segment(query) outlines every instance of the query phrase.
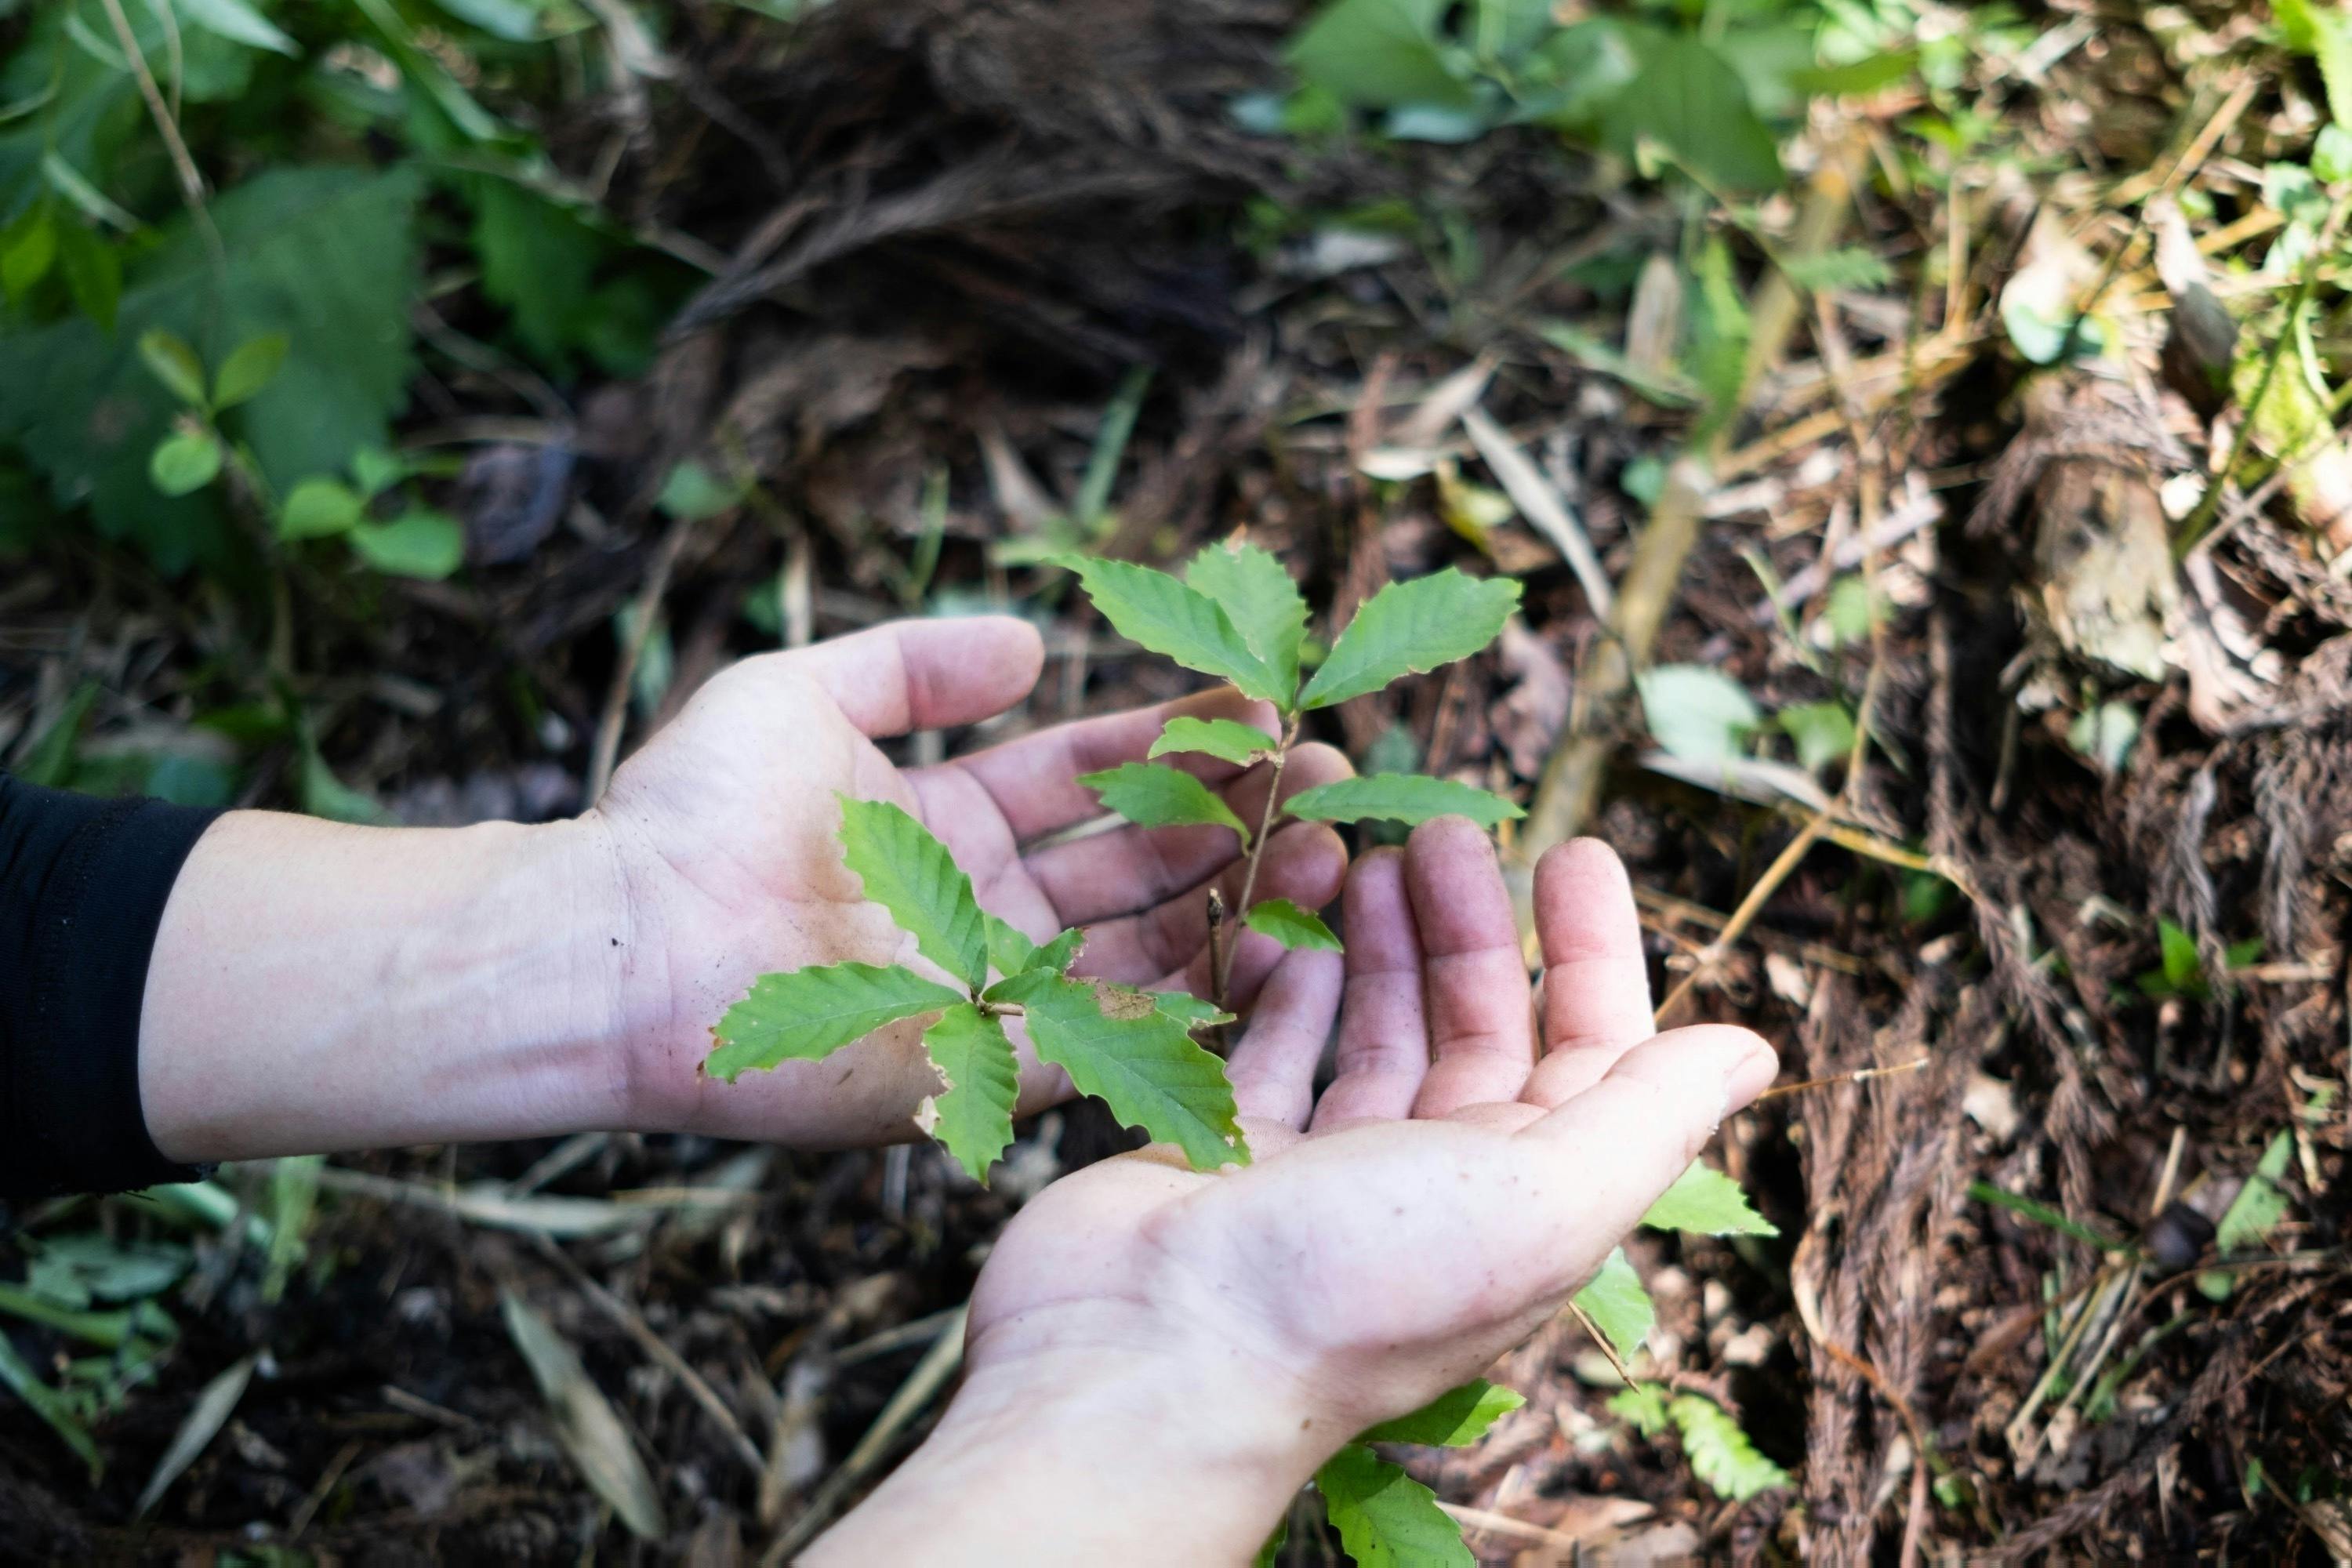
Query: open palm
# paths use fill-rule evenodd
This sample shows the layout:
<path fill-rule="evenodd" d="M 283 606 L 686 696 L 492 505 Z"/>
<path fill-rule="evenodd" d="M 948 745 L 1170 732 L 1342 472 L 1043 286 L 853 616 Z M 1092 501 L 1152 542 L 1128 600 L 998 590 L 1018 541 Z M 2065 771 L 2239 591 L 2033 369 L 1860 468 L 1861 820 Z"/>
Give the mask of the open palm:
<path fill-rule="evenodd" d="M 1313 1411 L 1333 1447 L 1360 1426 L 1412 1409 L 1476 1373 L 1559 1309 L 1690 1160 L 1724 1115 L 1760 1092 L 1776 1068 L 1769 1047 L 1744 1029 L 1700 1026 L 1654 1037 L 1632 892 L 1614 854 L 1590 840 L 1557 848 L 1538 867 L 1535 899 L 1547 969 L 1540 1047 L 1511 909 L 1486 839 L 1467 821 L 1449 818 L 1418 828 L 1404 851 L 1375 851 L 1348 879 L 1347 956 L 1296 952 L 1276 970 L 1230 1067 L 1255 1162 L 1221 1175 L 1192 1172 L 1164 1149 L 1108 1161 L 1055 1184 L 1023 1211 L 994 1250 L 972 1298 L 969 1350 L 975 1374 L 1084 1345 L 1197 1370 L 1206 1398 L 1222 1369 L 1234 1399 L 1268 1389 Z M 1334 1014 L 1342 1005 L 1334 1080 L 1317 1100 L 1312 1083 Z"/>
<path fill-rule="evenodd" d="M 713 1025 L 760 973 L 849 960 L 927 966 L 885 910 L 866 901 L 838 845 L 836 793 L 899 804 L 940 837 L 971 877 L 980 904 L 1040 941 L 1069 924 L 1089 928 L 1077 972 L 1133 984 L 1206 991 L 1205 885 L 1237 873 L 1235 836 L 1224 828 L 1118 829 L 1060 841 L 1055 837 L 1104 815 L 1077 775 L 1141 758 L 1176 711 L 1271 724 L 1271 710 L 1223 690 L 1175 704 L 1063 725 L 934 766 L 900 771 L 874 742 L 882 737 L 983 721 L 1019 702 L 1037 681 L 1044 650 L 1033 627 L 1007 617 L 898 622 L 805 649 L 750 658 L 720 674 L 618 773 L 593 816 L 608 835 L 623 905 L 614 939 L 625 951 L 619 1027 L 637 1125 L 824 1147 L 908 1138 L 918 1104 L 939 1089 L 914 1023 L 887 1029 L 825 1062 L 794 1061 L 725 1086 L 700 1076 Z M 1260 874 L 1261 891 L 1318 908 L 1338 893 L 1346 852 L 1328 826 L 1294 823 L 1275 835 Z M 1183 757 L 1252 824 L 1265 805 L 1269 773 Z M 1236 952 L 1232 980 L 1236 999 L 1252 996 L 1281 952 L 1268 939 L 1248 935 Z M 1326 746 L 1295 752 L 1283 782 L 1285 794 L 1347 774 L 1346 759 Z M 1041 1066 L 1023 1044 L 1023 1110 L 1034 1110 L 1070 1092 L 1061 1070 Z"/>

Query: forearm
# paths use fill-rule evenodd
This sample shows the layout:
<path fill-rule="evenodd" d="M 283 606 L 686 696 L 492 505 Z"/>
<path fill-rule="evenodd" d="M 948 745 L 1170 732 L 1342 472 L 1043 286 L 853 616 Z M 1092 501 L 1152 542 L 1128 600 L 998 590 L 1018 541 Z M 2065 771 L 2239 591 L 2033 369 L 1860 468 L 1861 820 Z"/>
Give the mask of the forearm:
<path fill-rule="evenodd" d="M 361 828 L 274 813 L 236 812 L 218 819 L 196 844 L 171 892 L 148 971 L 140 1026 L 139 1080 L 149 1132 L 165 1154 L 192 1163 L 404 1144 L 533 1136 L 624 1124 L 627 1086 L 621 1056 L 610 1047 L 629 933 L 593 819 L 540 826 L 494 824 L 452 830 Z"/>
<path fill-rule="evenodd" d="M 836 1568 L 909 1559 L 940 1565 L 1121 1563 L 1122 1568 L 1244 1568 L 1253 1562 L 1299 1489 L 1340 1436 L 1243 1395 L 1219 1396 L 1209 1367 L 1163 1389 L 1139 1357 L 1058 1356 L 1050 1371 L 1032 1366 L 974 1374 L 925 1444 L 866 1500 L 797 1560 L 808 1568 Z"/>

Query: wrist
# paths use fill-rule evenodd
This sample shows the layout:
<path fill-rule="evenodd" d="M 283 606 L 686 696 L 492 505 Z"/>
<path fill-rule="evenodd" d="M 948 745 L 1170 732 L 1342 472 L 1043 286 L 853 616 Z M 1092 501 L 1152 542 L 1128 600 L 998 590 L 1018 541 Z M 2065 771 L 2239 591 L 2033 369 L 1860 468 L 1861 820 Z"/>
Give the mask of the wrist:
<path fill-rule="evenodd" d="M 1144 1354 L 1065 1342 L 1048 1354 L 986 1359 L 974 1369 L 926 1444 L 874 1495 L 802 1559 L 814 1567 L 889 1560 L 886 1542 L 925 1538 L 928 1562 L 969 1563 L 1239 1565 L 1251 1563 L 1297 1492 L 1349 1434 L 1305 1414 L 1285 1381 L 1212 1347 Z"/>

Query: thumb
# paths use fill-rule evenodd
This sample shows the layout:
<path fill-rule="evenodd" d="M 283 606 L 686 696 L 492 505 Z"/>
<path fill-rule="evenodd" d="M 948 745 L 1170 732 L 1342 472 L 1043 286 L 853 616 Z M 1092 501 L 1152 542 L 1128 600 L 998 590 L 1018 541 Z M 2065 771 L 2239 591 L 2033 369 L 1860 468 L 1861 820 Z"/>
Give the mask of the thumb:
<path fill-rule="evenodd" d="M 1045 648 L 1036 628 L 1014 616 L 991 616 L 912 619 L 891 622 L 777 658 L 787 658 L 826 690 L 855 726 L 870 739 L 975 722 L 1004 711 L 1031 691 L 1042 669 Z"/>

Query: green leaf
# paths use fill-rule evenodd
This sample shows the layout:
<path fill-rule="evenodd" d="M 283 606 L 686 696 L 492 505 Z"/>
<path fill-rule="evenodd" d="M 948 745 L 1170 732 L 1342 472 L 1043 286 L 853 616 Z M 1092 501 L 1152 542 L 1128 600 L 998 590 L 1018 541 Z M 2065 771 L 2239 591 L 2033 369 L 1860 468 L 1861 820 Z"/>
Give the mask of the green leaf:
<path fill-rule="evenodd" d="M 38 1377 L 5 1337 L 0 1337 L 0 1386 L 5 1386 L 56 1433 L 86 1465 L 94 1486 L 102 1474 L 105 1464 L 88 1429 L 74 1413 L 70 1401 Z"/>
<path fill-rule="evenodd" d="M 1853 717 L 1842 703 L 1832 701 L 1792 706 L 1778 713 L 1776 722 L 1793 740 L 1801 764 L 1810 770 L 1817 770 L 1850 758 L 1856 731 Z"/>
<path fill-rule="evenodd" d="M 2215 1250 L 2225 1258 L 2252 1251 L 2264 1245 L 2286 1215 L 2290 1201 L 2277 1182 L 2285 1173 L 2294 1148 L 2294 1133 L 2284 1131 L 2275 1135 L 2216 1226 Z M 2233 1289 L 2234 1276 L 2228 1270 L 2209 1270 L 2197 1278 L 2200 1291 L 2213 1300 L 2226 1300 Z"/>
<path fill-rule="evenodd" d="M 157 247 L 138 247 L 113 334 L 93 319 L 68 319 L 36 331 L 0 335 L 0 441 L 18 444 L 64 503 L 87 503 L 102 535 L 137 541 L 163 572 L 176 574 L 198 559 L 226 559 L 230 533 L 212 496 L 160 502 L 147 479 L 146 459 L 183 404 L 143 365 L 136 342 L 156 330 L 221 353 L 266 332 L 286 332 L 292 346 L 280 374 L 242 410 L 242 432 L 270 486 L 281 494 L 308 476 L 339 471 L 359 447 L 388 445 L 387 418 L 405 402 L 411 364 L 410 306 L 418 274 L 413 217 L 421 177 L 409 166 L 377 174 L 342 166 L 278 170 L 253 177 L 210 203 L 227 259 L 216 269 L 203 237 L 178 222 Z"/>
<path fill-rule="evenodd" d="M 1719 670 L 1698 665 L 1667 665 L 1640 672 L 1636 679 L 1647 724 L 1659 745 L 1672 755 L 1692 762 L 1717 763 L 1738 757 L 1746 736 L 1761 723 L 1763 715 L 1744 688 Z"/>
<path fill-rule="evenodd" d="M 1776 258 L 1790 281 L 1805 290 L 1818 292 L 1879 288 L 1890 281 L 1892 274 L 1887 263 L 1874 251 L 1861 247 L 1850 247 L 1806 256 L 1788 255 Z"/>
<path fill-rule="evenodd" d="M 990 964 L 1003 975 L 1016 974 L 1034 967 L 1037 961 L 1038 946 L 1022 931 L 995 915 L 982 911 L 986 958 Z"/>
<path fill-rule="evenodd" d="M 1486 827 L 1525 816 L 1521 807 L 1493 794 L 1458 782 L 1418 774 L 1383 773 L 1338 781 L 1302 791 L 1286 801 L 1283 809 L 1290 816 L 1302 820 L 1352 821 L 1384 819 L 1414 825 L 1451 814 L 1466 816 Z"/>
<path fill-rule="evenodd" d="M 949 1088 L 918 1110 L 916 1122 L 939 1141 L 975 1181 L 982 1181 L 1013 1139 L 1013 1110 L 1019 1093 L 1017 1059 L 1000 1019 L 966 1002 L 948 1008 L 923 1036 L 925 1049 Z"/>
<path fill-rule="evenodd" d="M 967 875 L 956 865 L 949 850 L 926 828 L 898 805 L 837 795 L 843 818 L 839 835 L 849 868 L 862 879 L 865 898 L 885 906 L 899 927 L 916 937 L 919 952 L 951 975 L 975 988 L 985 982 L 988 932 Z"/>
<path fill-rule="evenodd" d="M 1073 982 L 1038 970 L 1001 982 L 988 992 L 988 998 L 1023 1005 L 1030 1036 L 1041 1059 L 1065 1068 L 1078 1091 L 1101 1100 L 1123 1124 L 1142 1129 L 1152 1140 L 1180 1144 L 1195 1169 L 1210 1170 L 1228 1163 L 1248 1163 L 1248 1150 L 1238 1125 L 1233 1092 L 1219 1059 L 1190 1038 L 1181 1022 L 1168 1017 L 1150 995 L 1106 984 Z"/>
<path fill-rule="evenodd" d="M 2158 920 L 2162 971 L 2165 981 L 2177 992 L 2186 992 L 2199 987 L 2203 982 L 2202 963 L 2195 940 L 2187 931 L 2168 920 Z"/>
<path fill-rule="evenodd" d="M 708 1075 L 731 1084 L 743 1071 L 771 1068 L 788 1059 L 819 1059 L 883 1026 L 909 1017 L 950 1007 L 965 999 L 958 993 L 902 967 L 843 963 L 764 975 L 724 1015 L 713 1031 L 716 1047 L 704 1064 Z"/>
<path fill-rule="evenodd" d="M 1244 923 L 1252 931 L 1271 938 L 1286 949 L 1306 948 L 1337 952 L 1343 951 L 1341 942 L 1319 917 L 1287 899 L 1269 899 L 1259 902 L 1244 916 Z"/>
<path fill-rule="evenodd" d="M 689 460 L 678 463 L 667 475 L 655 504 L 658 510 L 675 520 L 688 521 L 705 521 L 724 514 L 742 503 L 742 491 L 739 486 L 724 483 L 701 464 Z"/>
<path fill-rule="evenodd" d="M 1642 1348 L 1654 1321 L 1654 1306 L 1622 1248 L 1613 1249 L 1593 1278 L 1572 1299 L 1603 1333 L 1621 1360 L 1630 1362 Z"/>
<path fill-rule="evenodd" d="M 1476 100 L 1456 74 L 1441 47 L 1437 26 L 1446 8 L 1445 0 L 1334 0 L 1300 31 L 1288 50 L 1290 61 L 1303 81 L 1349 105 L 1377 108 L 1414 103 L 1465 108 Z"/>
<path fill-rule="evenodd" d="M 2077 752 L 2098 763 L 2103 770 L 2113 774 L 2121 771 L 2138 738 L 2141 721 L 2138 710 L 2126 701 L 2108 700 L 2080 713 L 2068 729 L 2068 742 Z"/>
<path fill-rule="evenodd" d="M 1046 969 L 1055 973 L 1066 973 L 1084 944 L 1087 935 L 1082 929 L 1074 927 L 1062 931 L 1051 942 L 1037 948 L 1031 967 Z"/>
<path fill-rule="evenodd" d="M 303 480 L 287 497 L 278 517 L 278 538 L 289 541 L 333 536 L 350 531 L 363 520 L 365 504 L 359 495 L 336 479 L 320 477 Z"/>
<path fill-rule="evenodd" d="M 1133 564 L 1064 553 L 1051 559 L 1078 574 L 1096 606 L 1120 635 L 1183 666 L 1229 680 L 1248 697 L 1287 703 L 1293 693 L 1254 651 L 1218 603 L 1166 574 Z"/>
<path fill-rule="evenodd" d="M 11 300 L 20 300 L 47 275 L 59 251 L 59 231 L 46 204 L 35 206 L 0 237 L 0 285 Z"/>
<path fill-rule="evenodd" d="M 1765 1491 L 1791 1485 L 1791 1479 L 1783 1468 L 1759 1452 L 1732 1416 L 1710 1399 L 1685 1393 L 1673 1397 L 1667 1408 L 1680 1433 L 1685 1452 L 1695 1475 L 1724 1498 L 1743 1502 Z"/>
<path fill-rule="evenodd" d="M 1316 1484 L 1324 1500 L 1328 1519 L 1358 1568 L 1475 1568 L 1475 1561 L 1463 1540 L 1459 1525 L 1439 1507 L 1434 1494 L 1399 1467 L 1383 1460 L 1362 1444 L 1349 1444 L 1316 1472 Z"/>
<path fill-rule="evenodd" d="M 1822 97 L 1864 97 L 1910 79 L 1919 64 L 1919 52 L 1914 48 L 1874 55 L 1846 64 L 1801 68 L 1789 74 L 1789 85 L 1799 92 Z"/>
<path fill-rule="evenodd" d="M 112 246 L 92 230 L 79 224 L 66 224 L 58 231 L 59 258 L 74 304 L 104 334 L 113 334 L 122 290 L 121 264 Z"/>
<path fill-rule="evenodd" d="M 2340 124 L 2332 121 L 2321 128 L 2315 139 L 2311 158 L 2311 169 L 2315 177 L 2326 184 L 2336 184 L 2352 179 L 2352 133 Z"/>
<path fill-rule="evenodd" d="M 1212 543 L 1195 556 L 1186 570 L 1187 584 L 1220 604 L 1252 650 L 1266 664 L 1283 689 L 1278 700 L 1286 704 L 1299 679 L 1301 649 L 1309 610 L 1287 570 L 1269 552 L 1247 543 Z"/>
<path fill-rule="evenodd" d="M 515 334 L 535 357 L 561 369 L 572 363 L 572 350 L 592 335 L 594 274 L 611 247 L 574 212 L 515 182 L 491 174 L 467 179 L 462 187 L 476 215 L 471 238 L 480 263 L 484 295 L 509 310 Z"/>
<path fill-rule="evenodd" d="M 1526 1405 L 1525 1397 L 1511 1390 L 1479 1378 L 1456 1388 L 1414 1412 L 1375 1426 L 1360 1435 L 1356 1441 L 1361 1444 L 1386 1442 L 1444 1446 L 1465 1446 L 1478 1441 L 1497 1418 Z"/>
<path fill-rule="evenodd" d="M 1077 783 L 1098 793 L 1105 806 L 1129 821 L 1146 827 L 1200 825 L 1227 826 L 1238 834 L 1245 849 L 1250 842 L 1250 830 L 1222 799 L 1197 778 L 1168 764 L 1129 763 L 1116 769 L 1079 776 Z"/>
<path fill-rule="evenodd" d="M 1611 1412 L 1629 1421 L 1643 1437 L 1654 1439 L 1663 1435 L 1671 1424 L 1664 1385 L 1646 1383 L 1634 1384 L 1619 1391 L 1609 1398 L 1605 1405 Z"/>
<path fill-rule="evenodd" d="M 258 12 L 247 0 L 173 0 L 173 7 L 193 25 L 228 40 L 297 58 L 300 52 L 294 40 Z"/>
<path fill-rule="evenodd" d="M 1702 1163 L 1693 1163 L 1647 1210 L 1640 1222 L 1654 1228 L 1715 1236 L 1734 1235 L 1778 1236 L 1778 1229 L 1754 1210 L 1741 1188 L 1732 1178 Z"/>
<path fill-rule="evenodd" d="M 1300 698 L 1306 709 L 1325 707 L 1380 689 L 1406 674 L 1430 670 L 1478 651 L 1493 641 L 1520 599 L 1520 584 L 1507 577 L 1473 579 L 1453 567 L 1423 577 L 1389 584 L 1364 604 L 1346 628 Z"/>
<path fill-rule="evenodd" d="M 205 403 L 204 367 L 194 350 L 174 332 L 153 328 L 139 337 L 138 351 L 154 377 L 184 404 L 201 408 Z"/>
<path fill-rule="evenodd" d="M 1146 993 L 1161 1014 L 1184 1026 L 1188 1033 L 1199 1028 L 1234 1021 L 1234 1015 L 1217 1008 L 1213 1004 L 1181 991 L 1163 990 Z"/>
<path fill-rule="evenodd" d="M 1696 34 L 1660 35 L 1645 47 L 1636 79 L 1602 109 L 1602 124 L 1611 140 L 1628 154 L 1643 140 L 1653 141 L 1712 184 L 1748 192 L 1778 188 L 1784 178 L 1774 135 L 1753 109 L 1747 86 L 1738 70 Z"/>
<path fill-rule="evenodd" d="M 209 486 L 220 472 L 224 458 L 218 440 L 209 431 L 177 431 L 159 444 L 150 458 L 149 475 L 157 490 L 168 497 L 182 497 Z"/>
<path fill-rule="evenodd" d="M 283 331 L 264 333 L 242 343 L 224 363 L 215 381 L 213 402 L 215 408 L 226 409 L 246 402 L 265 389 L 282 369 L 290 347 L 290 339 Z"/>
<path fill-rule="evenodd" d="M 370 567 L 386 574 L 432 581 L 448 577 L 463 562 L 465 540 L 462 525 L 446 514 L 427 508 L 415 508 L 391 522 L 380 523 L 361 521 L 348 533 L 353 550 Z"/>
<path fill-rule="evenodd" d="M 1178 752 L 1207 754 L 1234 764 L 1245 766 L 1261 758 L 1274 755 L 1280 749 L 1277 739 L 1252 726 L 1227 720 L 1203 720 L 1189 717 L 1171 719 L 1147 755 L 1153 758 Z"/>

